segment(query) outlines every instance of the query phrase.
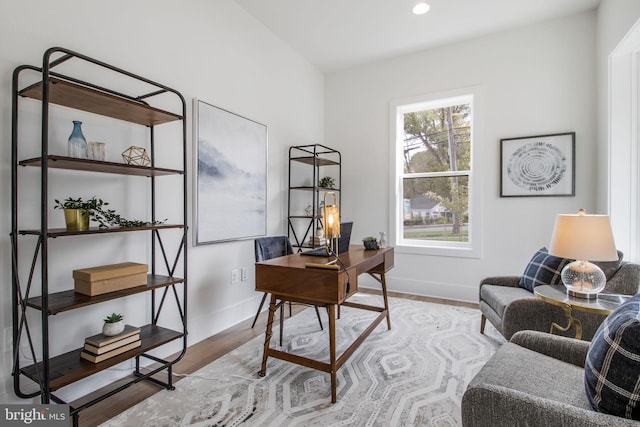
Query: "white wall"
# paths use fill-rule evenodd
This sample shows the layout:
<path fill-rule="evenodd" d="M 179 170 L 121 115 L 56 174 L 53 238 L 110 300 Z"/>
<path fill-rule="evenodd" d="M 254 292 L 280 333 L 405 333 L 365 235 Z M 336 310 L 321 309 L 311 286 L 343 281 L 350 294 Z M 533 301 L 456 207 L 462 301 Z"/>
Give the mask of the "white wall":
<path fill-rule="evenodd" d="M 608 130 L 609 112 L 609 84 L 608 80 L 609 68 L 609 56 L 634 24 L 640 17 L 640 2 L 632 0 L 603 0 L 598 8 L 597 31 L 597 38 L 598 96 L 597 100 L 598 126 L 598 158 L 600 159 L 598 173 L 598 205 L 604 213 L 608 208 L 608 185 L 609 181 L 608 154 L 608 144 L 609 134 Z M 630 230 L 625 230 L 623 226 L 615 222 L 615 212 L 609 212 L 612 216 L 612 226 L 619 235 L 623 236 Z M 618 212 L 622 218 L 627 217 L 628 211 Z M 630 247 L 628 242 L 626 247 Z"/>
<path fill-rule="evenodd" d="M 325 80 L 326 144 L 343 151 L 343 217 L 355 219 L 353 240 L 388 229 L 389 179 L 389 104 L 392 100 L 480 85 L 485 93 L 483 135 L 474 148 L 482 158 L 480 174 L 482 181 L 482 221 L 483 251 L 480 259 L 427 256 L 396 253 L 395 267 L 390 273 L 388 283 L 392 290 L 477 302 L 478 281 L 488 275 L 521 274 L 530 256 L 540 247 L 548 244 L 556 213 L 576 212 L 581 207 L 595 214 L 596 198 L 596 85 L 595 47 L 596 13 L 590 12 L 497 34 L 328 75 Z M 499 140 L 502 138 L 576 131 L 576 197 L 499 198 Z"/>
<path fill-rule="evenodd" d="M 10 225 L 11 72 L 17 66 L 23 64 L 41 65 L 43 52 L 51 46 L 62 46 L 112 64 L 179 90 L 188 102 L 189 160 L 191 156 L 191 100 L 195 97 L 268 125 L 269 136 L 268 211 L 268 234 L 285 234 L 287 154 L 288 146 L 323 142 L 323 75 L 230 0 L 192 0 L 185 2 L 154 0 L 91 2 L 80 0 L 59 0 L 52 2 L 33 0 L 8 0 L 0 3 L 0 122 L 1 135 L 0 160 L 0 271 L 2 282 L 0 324 L 3 333 L 0 402 L 15 401 L 10 378 L 11 357 L 9 340 L 12 321 L 10 305 L 10 247 L 8 237 Z M 261 296 L 253 290 L 253 240 L 189 247 L 189 343 L 194 343 L 253 315 Z M 123 310 L 132 324 L 147 323 L 148 297 L 140 296 L 61 314 L 51 318 L 54 352 L 63 352 L 81 346 L 84 337 L 99 331 L 102 318 L 113 311 Z M 91 251 L 76 249 L 73 239 L 56 244 L 55 286 L 70 287 L 66 278 L 75 267 L 145 258 L 144 239 L 134 250 L 125 238 L 91 239 Z M 57 189 L 54 196 L 78 195 L 103 197 L 127 217 L 147 213 L 136 211 L 126 203 L 137 194 L 126 195 L 118 180 L 103 176 Z M 115 148 L 125 135 L 139 137 L 139 133 L 90 115 L 84 115 L 83 129 L 88 139 L 100 138 L 112 142 L 109 160 L 117 161 L 119 151 Z M 51 132 L 62 153 L 76 113 L 58 109 L 52 116 Z M 62 391 L 62 395 L 70 398 L 96 387 L 123 372 L 114 370 Z M 243 266 L 250 267 L 249 281 L 230 285 L 230 270 Z M 166 346 L 157 353 L 162 356 L 177 350 L 176 346 Z M 52 221 L 62 221 L 59 212 L 51 210 Z M 85 245 L 89 242 L 83 237 L 78 243 Z M 57 179 L 66 184 L 65 177 Z"/>

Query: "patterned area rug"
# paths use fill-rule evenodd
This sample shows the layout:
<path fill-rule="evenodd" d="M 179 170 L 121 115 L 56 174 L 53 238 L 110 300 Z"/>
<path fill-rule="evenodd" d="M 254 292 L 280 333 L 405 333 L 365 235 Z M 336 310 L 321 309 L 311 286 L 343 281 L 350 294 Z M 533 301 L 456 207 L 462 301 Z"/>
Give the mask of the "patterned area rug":
<path fill-rule="evenodd" d="M 103 426 L 261 426 L 460 426 L 460 407 L 462 395 L 468 383 L 504 340 L 488 323 L 486 336 L 479 333 L 480 311 L 473 309 L 390 297 L 391 330 L 382 322 L 342 367 L 337 374 L 337 404 L 330 403 L 330 378 L 329 374 L 270 358 L 267 365 L 267 377 L 261 378 L 256 374 L 260 368 L 264 335 L 260 336 L 177 383 L 175 391 L 162 391 L 107 422 Z M 326 331 L 321 331 L 313 309 L 309 308 L 285 320 L 283 350 L 328 362 L 328 340 L 326 310 L 321 310 Z M 337 323 L 337 339 L 338 355 L 368 326 L 376 313 L 344 307 Z M 352 300 L 372 305 L 382 305 L 382 297 L 360 293 Z M 276 324 L 270 346 L 277 347 L 279 340 Z"/>

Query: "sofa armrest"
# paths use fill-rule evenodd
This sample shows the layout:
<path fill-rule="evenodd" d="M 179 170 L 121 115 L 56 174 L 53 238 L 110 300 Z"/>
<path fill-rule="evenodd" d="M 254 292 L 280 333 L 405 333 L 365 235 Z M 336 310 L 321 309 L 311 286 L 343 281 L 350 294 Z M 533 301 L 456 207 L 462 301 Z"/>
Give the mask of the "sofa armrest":
<path fill-rule="evenodd" d="M 546 426 L 582 427 L 587 426 L 640 426 L 640 422 L 593 411 L 564 403 L 531 395 L 523 392 L 492 384 L 481 383 L 471 385 L 465 392 L 462 399 L 462 426 L 467 427 L 481 427 Z"/>
<path fill-rule="evenodd" d="M 487 277 L 481 280 L 480 285 L 481 286 L 485 284 L 504 286 L 514 287 L 518 287 L 518 284 L 520 280 L 521 276 L 496 276 L 492 277 Z"/>
<path fill-rule="evenodd" d="M 572 338 L 554 335 L 543 332 L 526 330 L 515 333 L 512 337 L 510 341 L 520 346 L 545 355 L 583 368 L 590 343 Z"/>

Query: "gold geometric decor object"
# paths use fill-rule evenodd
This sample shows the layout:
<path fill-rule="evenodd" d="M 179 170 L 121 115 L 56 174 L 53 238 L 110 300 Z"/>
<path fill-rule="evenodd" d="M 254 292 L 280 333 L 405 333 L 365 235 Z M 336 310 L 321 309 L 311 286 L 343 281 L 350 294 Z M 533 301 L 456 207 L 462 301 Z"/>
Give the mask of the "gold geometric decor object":
<path fill-rule="evenodd" d="M 150 165 L 151 161 L 147 153 L 145 148 L 136 146 L 131 146 L 121 154 L 125 163 L 129 165 L 148 166 Z"/>

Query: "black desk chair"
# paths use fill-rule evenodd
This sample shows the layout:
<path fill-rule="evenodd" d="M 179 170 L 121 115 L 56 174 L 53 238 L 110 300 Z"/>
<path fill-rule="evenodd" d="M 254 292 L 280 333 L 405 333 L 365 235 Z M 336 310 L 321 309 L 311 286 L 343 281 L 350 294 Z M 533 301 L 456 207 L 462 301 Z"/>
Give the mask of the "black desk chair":
<path fill-rule="evenodd" d="M 256 262 L 264 261 L 270 259 L 282 256 L 293 254 L 293 248 L 287 236 L 272 236 L 255 239 L 255 258 Z M 284 305 L 282 301 L 280 303 L 280 345 L 282 346 L 284 311 Z M 267 293 L 264 293 L 251 327 L 254 327 L 268 295 Z M 317 306 L 314 306 L 321 330 L 323 326 L 320 316 L 319 311 Z M 289 315 L 292 316 L 291 305 L 289 301 Z"/>

